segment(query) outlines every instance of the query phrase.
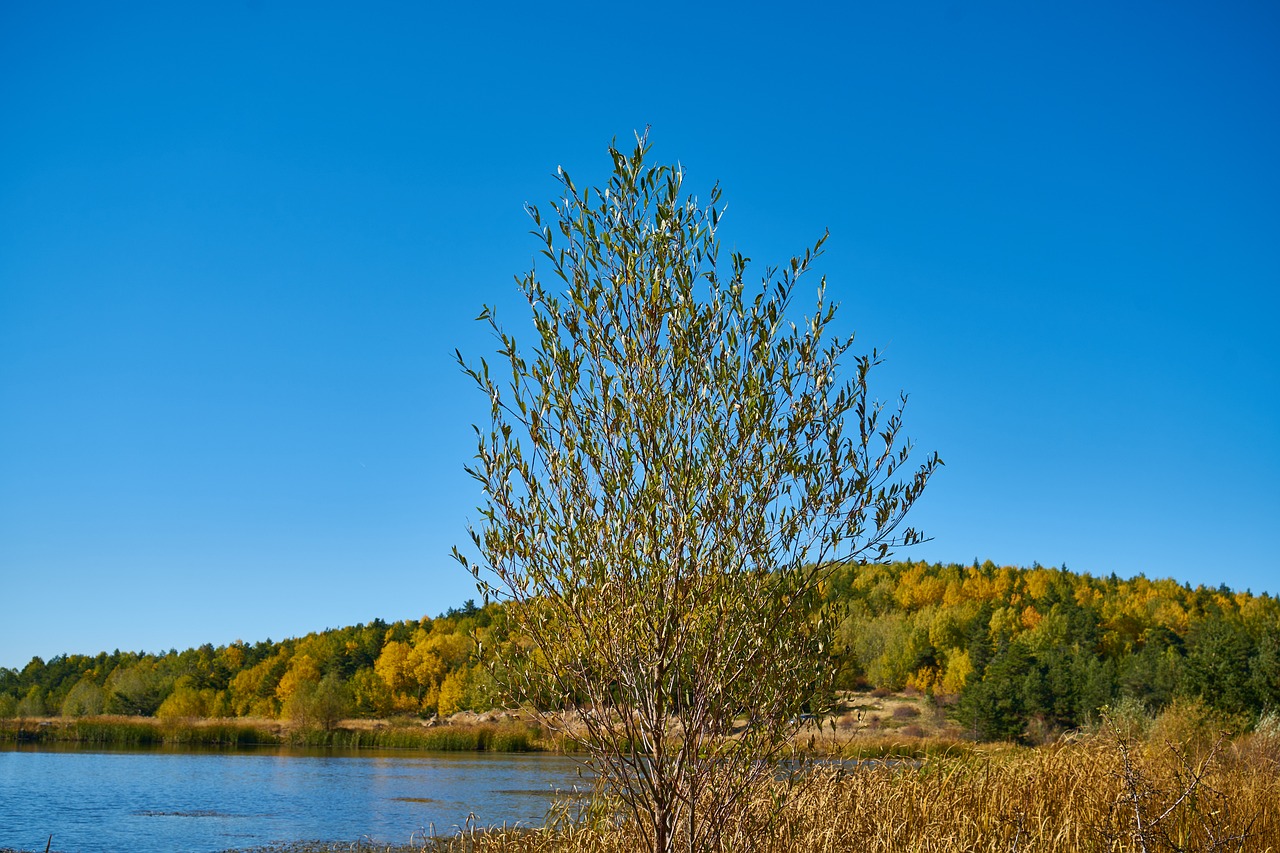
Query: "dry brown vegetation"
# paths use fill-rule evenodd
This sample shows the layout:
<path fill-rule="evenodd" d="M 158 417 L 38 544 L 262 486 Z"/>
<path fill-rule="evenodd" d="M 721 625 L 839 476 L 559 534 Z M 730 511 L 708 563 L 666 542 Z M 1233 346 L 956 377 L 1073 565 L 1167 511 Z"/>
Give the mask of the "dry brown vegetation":
<path fill-rule="evenodd" d="M 1176 721 L 1137 727 L 1116 719 L 1097 733 L 1043 748 L 967 747 L 914 762 L 873 762 L 818 769 L 801 783 L 759 790 L 749 806 L 755 811 L 738 825 L 724 825 L 721 850 L 816 851 L 875 853 L 942 853 L 946 851 L 1165 853 L 1172 851 L 1280 851 L 1280 728 L 1273 724 L 1232 740 L 1201 730 L 1177 743 L 1166 738 Z M 471 832 L 438 842 L 439 849 L 457 853 L 626 853 L 638 849 L 638 837 L 629 826 L 598 819 L 529 831 Z M 775 809 L 783 792 L 789 794 L 770 831 L 761 833 L 758 817 Z"/>

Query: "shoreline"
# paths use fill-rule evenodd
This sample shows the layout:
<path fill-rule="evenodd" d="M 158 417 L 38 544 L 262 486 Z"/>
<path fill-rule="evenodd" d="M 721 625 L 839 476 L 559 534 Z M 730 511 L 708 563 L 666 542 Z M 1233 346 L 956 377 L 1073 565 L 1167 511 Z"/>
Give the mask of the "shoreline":
<path fill-rule="evenodd" d="M 359 749 L 396 749 L 441 752 L 475 751 L 513 753 L 563 751 L 558 743 L 537 725 L 518 720 L 446 722 L 433 725 L 361 720 L 345 721 L 331 728 L 296 725 L 273 720 L 239 718 L 217 719 L 165 720 L 147 717 L 98 716 L 75 718 L 0 719 L 0 745 L 61 745 L 87 747 L 206 747 L 235 748 L 280 747 Z"/>

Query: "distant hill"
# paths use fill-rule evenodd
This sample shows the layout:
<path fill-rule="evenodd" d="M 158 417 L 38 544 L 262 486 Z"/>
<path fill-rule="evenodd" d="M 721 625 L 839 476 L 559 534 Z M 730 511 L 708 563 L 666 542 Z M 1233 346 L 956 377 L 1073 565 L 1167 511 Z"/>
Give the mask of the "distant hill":
<path fill-rule="evenodd" d="M 1199 700 L 1211 709 L 1246 720 L 1280 704 L 1280 602 L 1275 597 L 1178 584 L 1170 580 L 1098 578 L 1061 569 L 900 562 L 884 565 L 832 567 L 825 580 L 826 605 L 839 621 L 832 658 L 839 688 L 876 687 L 930 694 L 978 738 L 1038 738 L 1091 721 L 1100 708 L 1127 696 L 1157 711 L 1178 698 Z M 114 713 L 166 717 L 313 717 L 319 712 L 378 718 L 488 710 L 497 700 L 488 666 L 477 657 L 480 648 L 506 666 L 520 666 L 525 654 L 521 639 L 508 633 L 503 606 L 467 604 L 436 617 L 395 623 L 376 621 L 287 640 L 202 647 L 158 655 L 122 652 L 37 658 L 20 671 L 0 668 L 0 717 Z"/>
<path fill-rule="evenodd" d="M 1198 699 L 1217 711 L 1253 718 L 1265 708 L 1280 708 L 1280 601 L 1273 597 L 1176 583 L 1170 580 L 1099 578 L 1062 569 L 998 567 L 990 562 L 965 566 L 903 562 L 883 566 L 843 567 L 832 572 L 828 597 L 843 612 L 834 659 L 847 686 L 861 681 L 890 689 L 910 688 L 954 699 L 954 714 L 980 738 L 1012 738 L 1076 727 L 1094 719 L 1099 708 L 1127 696 L 1157 711 L 1177 698 Z"/>

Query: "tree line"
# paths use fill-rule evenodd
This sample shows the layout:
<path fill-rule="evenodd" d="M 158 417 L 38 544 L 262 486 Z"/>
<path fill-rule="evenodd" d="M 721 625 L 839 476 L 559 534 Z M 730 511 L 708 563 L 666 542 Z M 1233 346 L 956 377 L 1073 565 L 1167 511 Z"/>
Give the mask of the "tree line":
<path fill-rule="evenodd" d="M 945 699 L 955 716 L 982 739 L 1039 739 L 1093 722 L 1101 708 L 1127 698 L 1157 712 L 1179 698 L 1200 700 L 1214 710 L 1248 719 L 1280 706 L 1280 602 L 1274 596 L 1184 584 L 1165 579 L 1101 577 L 1044 567 L 1018 568 L 975 562 L 970 566 L 901 562 L 883 566 L 841 567 L 831 572 L 828 600 L 843 612 L 833 664 L 841 667 L 838 685 L 866 684 L 893 690 L 913 689 Z"/>
<path fill-rule="evenodd" d="M 1090 723 L 1102 707 L 1130 698 L 1157 712 L 1179 698 L 1197 699 L 1215 710 L 1249 719 L 1280 706 L 1280 601 L 1276 597 L 1146 578 L 1095 577 L 1060 568 L 906 562 L 828 568 L 823 585 L 824 611 L 839 622 L 830 659 L 838 689 L 910 690 L 933 696 L 980 739 L 1034 739 Z M 459 711 L 488 711 L 498 702 L 491 666 L 519 667 L 528 662 L 529 643 L 509 630 L 503 605 L 470 603 L 435 617 L 389 623 L 381 620 L 280 641 L 242 642 L 152 654 L 120 651 L 35 658 L 20 670 L 0 668 L 0 717 L 134 715 L 166 718 L 251 717 L 314 721 L 342 718 L 445 717 Z"/>
<path fill-rule="evenodd" d="M 155 654 L 117 651 L 95 655 L 65 654 L 45 661 L 37 656 L 20 671 L 0 667 L 0 717 L 127 715 L 172 718 L 247 717 L 289 719 L 303 722 L 326 721 L 347 717 L 448 716 L 460 710 L 489 708 L 494 702 L 490 672 L 480 664 L 478 650 L 485 640 L 503 632 L 501 607 L 467 604 L 437 617 L 390 623 L 381 620 L 280 641 L 242 642 Z"/>

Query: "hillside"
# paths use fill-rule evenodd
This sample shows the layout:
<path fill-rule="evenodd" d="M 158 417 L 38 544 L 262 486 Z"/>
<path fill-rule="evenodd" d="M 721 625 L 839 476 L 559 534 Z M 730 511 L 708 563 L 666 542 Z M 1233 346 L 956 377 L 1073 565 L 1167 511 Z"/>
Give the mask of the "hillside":
<path fill-rule="evenodd" d="M 826 602 L 839 621 L 831 662 L 839 689 L 905 691 L 929 700 L 962 730 L 981 739 L 1042 740 L 1095 719 L 1098 709 L 1127 697 L 1156 712 L 1179 698 L 1198 699 L 1208 708 L 1247 723 L 1267 708 L 1280 707 L 1280 601 L 1270 596 L 1178 584 L 1170 580 L 1098 578 L 1061 569 L 900 562 L 885 565 L 833 567 L 826 581 Z M 303 720 L 350 716 L 374 718 L 447 716 L 462 710 L 485 711 L 497 702 L 493 682 L 478 648 L 506 666 L 521 666 L 523 644 L 506 630 L 503 607 L 467 605 L 433 618 L 393 623 L 377 621 L 276 642 L 237 643 L 156 654 L 120 652 L 35 658 L 20 671 L 0 669 L 0 717 L 115 713 L 169 718 L 264 717 Z"/>

